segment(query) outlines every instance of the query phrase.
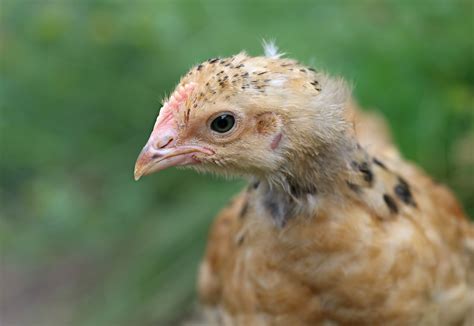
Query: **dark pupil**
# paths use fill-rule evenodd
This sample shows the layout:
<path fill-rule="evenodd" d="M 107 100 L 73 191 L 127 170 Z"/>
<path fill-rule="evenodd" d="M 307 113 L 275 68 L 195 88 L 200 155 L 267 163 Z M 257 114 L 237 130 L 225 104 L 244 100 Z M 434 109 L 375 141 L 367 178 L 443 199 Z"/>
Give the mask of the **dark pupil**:
<path fill-rule="evenodd" d="M 211 125 L 211 129 L 215 131 L 220 133 L 224 133 L 228 131 L 234 126 L 235 120 L 233 116 L 228 114 L 223 114 L 212 121 Z"/>

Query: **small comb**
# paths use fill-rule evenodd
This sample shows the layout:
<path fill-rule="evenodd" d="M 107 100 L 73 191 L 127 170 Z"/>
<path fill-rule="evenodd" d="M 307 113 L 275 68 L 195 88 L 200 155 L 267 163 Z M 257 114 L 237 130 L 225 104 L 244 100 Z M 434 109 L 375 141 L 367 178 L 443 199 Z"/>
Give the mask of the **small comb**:
<path fill-rule="evenodd" d="M 165 123 L 167 123 L 173 118 L 175 113 L 178 109 L 189 97 L 189 96 L 196 87 L 196 83 L 192 82 L 183 86 L 179 86 L 171 96 L 168 101 L 164 103 L 157 118 L 154 128 Z M 185 117 L 186 121 L 189 119 L 189 109 Z"/>

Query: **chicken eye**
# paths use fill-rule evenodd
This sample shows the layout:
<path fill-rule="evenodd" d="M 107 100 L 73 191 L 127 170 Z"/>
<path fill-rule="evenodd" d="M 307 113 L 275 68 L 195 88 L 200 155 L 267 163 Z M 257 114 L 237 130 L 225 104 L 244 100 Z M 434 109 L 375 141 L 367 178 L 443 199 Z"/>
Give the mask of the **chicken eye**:
<path fill-rule="evenodd" d="M 235 123 L 235 119 L 232 115 L 228 114 L 222 114 L 213 120 L 211 124 L 211 129 L 219 133 L 223 133 L 227 132 L 232 129 Z"/>

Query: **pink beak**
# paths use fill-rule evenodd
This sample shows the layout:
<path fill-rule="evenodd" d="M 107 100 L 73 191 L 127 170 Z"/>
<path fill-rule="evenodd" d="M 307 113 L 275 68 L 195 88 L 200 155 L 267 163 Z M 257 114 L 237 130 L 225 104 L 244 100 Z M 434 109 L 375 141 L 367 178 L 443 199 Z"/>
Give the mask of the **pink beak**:
<path fill-rule="evenodd" d="M 158 117 L 152 132 L 146 144 L 139 155 L 135 164 L 134 177 L 136 181 L 141 177 L 164 169 L 169 167 L 196 164 L 200 163 L 195 154 L 213 155 L 213 151 L 200 146 L 190 145 L 177 145 L 176 142 L 178 136 L 176 124 L 174 116 L 174 112 L 183 101 L 188 92 L 192 90 L 192 87 L 180 89 L 170 101 L 164 105 Z"/>
<path fill-rule="evenodd" d="M 209 155 L 213 154 L 213 152 L 200 146 L 159 146 L 163 143 L 156 142 L 152 134 L 149 140 L 139 155 L 135 165 L 134 176 L 135 180 L 139 180 L 143 176 L 174 166 L 180 166 L 196 164 L 200 163 L 195 154 L 201 153 Z"/>

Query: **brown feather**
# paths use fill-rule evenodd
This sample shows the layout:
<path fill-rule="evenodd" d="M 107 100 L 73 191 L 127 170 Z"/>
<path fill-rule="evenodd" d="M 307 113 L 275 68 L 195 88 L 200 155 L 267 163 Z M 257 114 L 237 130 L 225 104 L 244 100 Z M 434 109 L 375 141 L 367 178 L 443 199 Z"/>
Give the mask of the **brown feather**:
<path fill-rule="evenodd" d="M 170 103 L 174 103 L 177 132 L 172 146 L 190 145 L 208 149 L 195 154 L 194 169 L 225 175 L 247 176 L 253 181 L 218 216 L 210 232 L 206 253 L 200 269 L 198 286 L 199 296 L 208 314 L 208 322 L 223 325 L 472 325 L 474 317 L 474 227 L 451 192 L 444 186 L 432 181 L 423 171 L 403 158 L 392 142 L 387 124 L 378 114 L 362 112 L 352 99 L 345 83 L 278 55 L 267 57 L 250 57 L 242 53 L 229 58 L 211 59 L 195 67 L 182 79 Z M 221 134 L 209 130 L 210 121 L 222 113 L 234 115 L 236 124 L 229 132 Z M 174 150 L 165 143 L 162 152 Z"/>

